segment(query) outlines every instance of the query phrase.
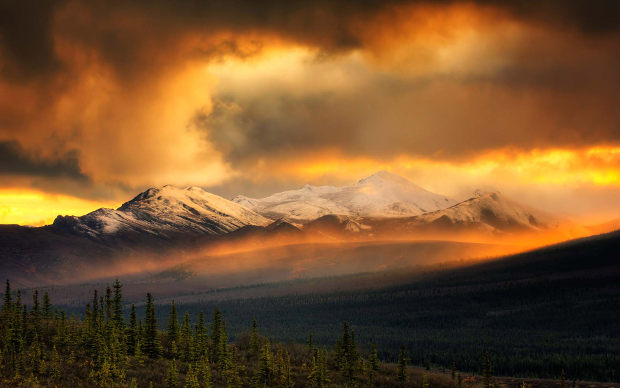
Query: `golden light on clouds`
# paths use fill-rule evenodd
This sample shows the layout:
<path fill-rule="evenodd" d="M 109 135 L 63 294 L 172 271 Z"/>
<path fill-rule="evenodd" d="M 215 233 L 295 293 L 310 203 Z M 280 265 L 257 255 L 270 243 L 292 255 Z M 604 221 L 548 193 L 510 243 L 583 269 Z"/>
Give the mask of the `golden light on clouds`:
<path fill-rule="evenodd" d="M 92 201 L 65 195 L 53 194 L 27 189 L 0 189 L 0 224 L 15 224 L 37 226 L 49 224 L 54 220 L 57 215 L 82 215 L 102 207 L 117 208 L 121 203 L 112 201 Z"/>
<path fill-rule="evenodd" d="M 166 184 L 203 186 L 231 198 L 237 194 L 264 195 L 300 184 L 349 184 L 380 169 L 392 170 L 428 189 L 450 195 L 479 186 L 529 190 L 534 186 L 560 194 L 567 188 L 616 190 L 620 186 L 617 100 L 620 80 L 616 21 L 602 17 L 612 13 L 571 4 L 539 8 L 533 2 L 503 3 L 451 2 L 436 4 L 421 2 L 312 2 L 289 8 L 285 3 L 248 4 L 223 3 L 214 7 L 203 2 L 190 9 L 163 2 L 98 4 L 71 1 L 30 10 L 39 14 L 4 34 L 0 46 L 0 152 L 3 189 L 20 188 L 83 198 L 112 198 L 122 201 L 144 188 Z M 15 197 L 3 197 L 4 221 L 37 223 L 54 217 L 33 207 L 20 210 Z M 34 201 L 49 212 L 64 201 L 45 196 Z M 605 200 L 609 208 L 618 202 L 617 191 L 609 191 Z M 584 203 L 581 192 L 565 202 Z M 56 213 L 68 212 L 69 208 L 60 204 Z"/>
<path fill-rule="evenodd" d="M 290 178 L 313 184 L 335 181 L 341 184 L 351 184 L 356 180 L 380 170 L 387 170 L 403 175 L 425 188 L 450 195 L 458 195 L 457 189 L 474 185 L 489 186 L 500 188 L 515 186 L 526 188 L 530 186 L 562 187 L 569 186 L 577 187 L 584 186 L 613 187 L 620 188 L 620 147 L 594 147 L 581 150 L 553 149 L 524 152 L 509 149 L 492 151 L 469 160 L 451 161 L 412 157 L 401 155 L 388 160 L 379 160 L 366 157 L 351 158 L 334 151 L 327 151 L 309 155 L 300 155 L 297 160 L 284 162 L 276 159 L 264 159 L 251 169 L 245 172 L 245 179 L 259 181 L 275 175 L 285 179 Z M 50 224 L 57 215 L 82 215 L 101 207 L 116 207 L 130 198 L 123 198 L 116 201 L 96 201 L 26 189 L 1 189 L 0 194 L 0 223 L 14 223 L 28 225 Z"/>
<path fill-rule="evenodd" d="M 491 151 L 471 159 L 454 161 L 414 157 L 402 155 L 386 160 L 381 160 L 364 157 L 350 158 L 334 152 L 326 152 L 299 158 L 297 162 L 266 161 L 260 166 L 259 171 L 276 171 L 280 174 L 302 178 L 309 182 L 317 181 L 325 176 L 345 182 L 353 177 L 362 177 L 379 170 L 385 169 L 404 175 L 424 187 L 448 194 L 456 187 L 479 184 L 501 187 L 518 184 L 525 187 L 533 185 L 564 186 L 581 186 L 586 185 L 620 187 L 620 147 L 598 147 L 580 150 L 557 149 L 522 151 L 508 149 Z"/>

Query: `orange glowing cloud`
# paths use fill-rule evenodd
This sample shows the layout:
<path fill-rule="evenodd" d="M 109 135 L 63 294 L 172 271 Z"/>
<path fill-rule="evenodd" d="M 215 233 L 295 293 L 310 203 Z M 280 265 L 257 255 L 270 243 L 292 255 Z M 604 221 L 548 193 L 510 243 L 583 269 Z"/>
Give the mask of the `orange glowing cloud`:
<path fill-rule="evenodd" d="M 49 221 L 57 213 L 83 213 L 105 202 L 84 200 L 78 208 L 69 207 L 69 197 L 114 198 L 120 201 L 151 185 L 174 184 L 219 188 L 235 180 L 244 183 L 221 190 L 233 196 L 254 185 L 264 193 L 276 191 L 265 182 L 344 184 L 384 168 L 406 176 L 430 190 L 452 195 L 473 186 L 566 188 L 620 188 L 617 102 L 619 89 L 617 22 L 603 17 L 615 12 L 570 4 L 545 9 L 544 16 L 534 4 L 455 2 L 436 4 L 413 2 L 312 2 L 307 4 L 240 2 L 182 7 L 166 2 L 89 3 L 72 0 L 48 7 L 35 7 L 28 12 L 43 13 L 3 33 L 0 49 L 0 129 L 0 150 L 12 149 L 19 158 L 0 157 L 4 191 L 24 187 L 25 202 L 34 191 L 26 188 L 65 193 L 63 200 L 41 192 L 27 203 L 7 194 L 2 200 L 4 222 L 36 224 Z M 585 14 L 596 16 L 597 23 L 587 24 Z"/>
<path fill-rule="evenodd" d="M 468 181 L 477 182 L 485 178 L 500 186 L 505 183 L 517 181 L 522 184 L 575 185 L 590 184 L 600 186 L 613 186 L 620 187 L 620 147 L 595 147 L 584 149 L 549 149 L 526 151 L 507 149 L 489 151 L 471 159 L 456 161 L 415 157 L 400 155 L 387 160 L 374 159 L 366 157 L 347 157 L 335 151 L 328 151 L 299 158 L 297 161 L 284 163 L 278 160 L 272 161 L 263 160 L 257 170 L 272 171 L 276 170 L 280 174 L 298 177 L 312 182 L 326 176 L 341 180 L 364 176 L 375 171 L 383 169 L 391 170 L 424 181 L 427 186 L 447 186 L 439 183 L 448 177 L 453 178 L 460 176 L 459 182 Z"/>
<path fill-rule="evenodd" d="M 377 65 L 411 74 L 476 72 L 488 73 L 503 65 L 505 60 L 497 56 L 497 46 L 499 41 L 511 44 L 523 37 L 524 26 L 502 10 L 497 8 L 476 6 L 470 3 L 456 3 L 451 5 L 411 4 L 389 7 L 383 12 L 379 13 L 370 22 L 360 23 L 357 27 L 367 53 Z"/>

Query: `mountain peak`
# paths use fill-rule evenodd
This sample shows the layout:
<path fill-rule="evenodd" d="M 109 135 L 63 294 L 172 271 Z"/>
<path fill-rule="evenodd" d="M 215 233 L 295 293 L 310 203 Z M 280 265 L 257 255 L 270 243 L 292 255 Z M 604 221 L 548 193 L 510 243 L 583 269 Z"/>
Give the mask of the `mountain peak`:
<path fill-rule="evenodd" d="M 160 197 L 168 199 L 178 199 L 186 197 L 203 196 L 208 193 L 200 187 L 194 186 L 183 188 L 168 184 L 167 185 L 152 187 L 146 190 L 137 195 L 132 199 L 121 206 L 121 208 L 125 207 L 128 205 L 148 200 L 156 197 Z"/>
<path fill-rule="evenodd" d="M 390 172 L 386 170 L 380 170 L 369 176 L 358 181 L 358 185 L 379 184 L 384 184 L 386 183 L 414 185 L 411 181 L 399 175 Z"/>
<path fill-rule="evenodd" d="M 358 217 L 379 217 L 383 218 L 412 216 L 449 207 L 457 202 L 441 195 L 430 192 L 416 185 L 405 178 L 387 171 L 381 170 L 357 182 L 359 183 L 349 186 L 316 186 L 306 185 L 299 189 L 281 192 L 262 199 L 251 199 L 239 196 L 233 201 L 247 207 L 268 218 L 284 218 L 293 222 L 305 223 L 330 214 L 337 214 Z"/>

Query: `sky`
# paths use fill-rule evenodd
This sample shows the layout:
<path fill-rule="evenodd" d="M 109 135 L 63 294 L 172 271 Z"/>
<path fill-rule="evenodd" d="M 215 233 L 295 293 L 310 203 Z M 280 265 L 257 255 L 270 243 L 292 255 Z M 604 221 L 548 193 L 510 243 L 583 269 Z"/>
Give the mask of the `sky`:
<path fill-rule="evenodd" d="M 17 1 L 11 0 L 0 3 L 0 223 L 39 225 L 51 222 L 58 213 L 80 215 L 100 207 L 116 207 L 146 188 L 160 185 L 199 186 L 230 199 L 238 194 L 258 197 L 308 184 L 350 184 L 383 168 L 401 175 L 430 190 L 462 199 L 477 188 L 499 190 L 523 203 L 587 222 L 598 222 L 620 216 L 620 30 L 618 2 L 565 0 L 531 1 L 329 1 L 269 0 L 201 1 Z"/>

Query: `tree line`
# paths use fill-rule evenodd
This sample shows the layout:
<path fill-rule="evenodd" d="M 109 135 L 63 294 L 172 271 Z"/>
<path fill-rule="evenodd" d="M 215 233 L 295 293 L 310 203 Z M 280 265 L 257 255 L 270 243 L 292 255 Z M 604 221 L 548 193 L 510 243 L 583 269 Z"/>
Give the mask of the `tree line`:
<path fill-rule="evenodd" d="M 153 295 L 147 293 L 143 317 L 138 317 L 135 305 L 131 305 L 126 320 L 122 292 L 122 284 L 118 280 L 102 294 L 94 291 L 90 302 L 85 306 L 83 319 L 68 318 L 66 312 L 53 307 L 47 292 L 43 294 L 41 303 L 38 291 L 34 291 L 32 303 L 29 308 L 22 300 L 20 291 L 13 293 L 7 280 L 1 313 L 0 364 L 0 386 L 46 386 L 149 387 L 318 387 L 342 386 L 346 387 L 409 386 L 410 380 L 407 355 L 404 346 L 399 352 L 397 365 L 387 365 L 380 362 L 375 344 L 371 343 L 364 349 L 358 345 L 355 333 L 345 321 L 342 326 L 342 332 L 333 349 L 315 345 L 311 333 L 305 344 L 275 343 L 259 333 L 256 319 L 249 329 L 237 336 L 234 343 L 229 340 L 226 323 L 220 310 L 215 308 L 208 324 L 202 311 L 193 322 L 188 312 L 179 318 L 176 305 L 171 303 L 164 331 L 159 329 Z M 453 376 L 454 382 L 445 386 L 459 386 L 461 381 Z M 428 384 L 428 375 L 422 377 Z"/>

